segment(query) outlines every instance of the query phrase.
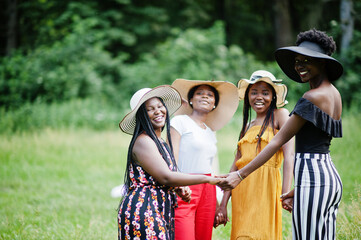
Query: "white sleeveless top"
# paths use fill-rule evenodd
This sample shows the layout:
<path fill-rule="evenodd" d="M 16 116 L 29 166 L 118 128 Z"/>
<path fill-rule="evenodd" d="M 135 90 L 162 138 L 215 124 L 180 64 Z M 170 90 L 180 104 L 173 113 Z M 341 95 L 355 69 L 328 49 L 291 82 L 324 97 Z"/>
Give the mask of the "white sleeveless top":
<path fill-rule="evenodd" d="M 206 129 L 201 128 L 196 122 L 187 115 L 179 115 L 171 119 L 171 125 L 181 136 L 180 144 L 179 148 L 178 167 L 180 172 L 187 173 L 193 173 L 208 174 L 212 173 L 212 163 L 216 156 L 217 152 L 217 147 L 216 145 L 217 141 L 215 133 L 209 127 L 205 125 Z"/>

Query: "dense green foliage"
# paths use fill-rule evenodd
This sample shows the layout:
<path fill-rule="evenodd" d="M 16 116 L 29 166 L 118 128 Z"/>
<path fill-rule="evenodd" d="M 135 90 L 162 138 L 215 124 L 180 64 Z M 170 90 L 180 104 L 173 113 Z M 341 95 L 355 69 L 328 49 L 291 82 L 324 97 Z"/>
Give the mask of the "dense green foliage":
<path fill-rule="evenodd" d="M 19 0 L 18 5 L 18 47 L 8 56 L 0 57 L 0 132 L 16 131 L 54 125 L 47 114 L 43 114 L 43 124 L 39 123 L 39 108 L 46 112 L 57 107 L 74 109 L 74 102 L 79 107 L 89 108 L 89 102 L 96 102 L 95 106 L 88 109 L 97 112 L 103 108 L 113 108 L 112 112 L 121 113 L 127 108 L 130 96 L 139 88 L 171 83 L 177 78 L 226 80 L 236 84 L 239 79 L 248 78 L 253 71 L 263 69 L 273 72 L 275 76 L 284 80 L 289 89 L 288 101 L 296 101 L 308 86 L 295 83 L 285 76 L 273 59 L 274 45 L 272 39 L 272 8 L 263 1 L 242 1 L 235 3 L 226 2 L 222 5 L 216 1 L 164 1 L 158 2 L 122 0 L 112 1 L 87 1 Z M 361 82 L 357 76 L 361 69 L 361 32 L 359 28 L 361 19 L 356 17 L 353 40 L 347 52 L 342 57 L 338 51 L 336 57 L 343 62 L 345 69 L 344 75 L 336 84 L 340 89 L 346 107 L 361 105 Z M 324 15 L 326 21 L 318 24 L 333 35 L 336 40 L 340 39 L 341 32 L 336 9 Z M 302 3 L 291 3 L 291 9 L 295 17 L 292 23 L 296 35 L 298 29 L 305 30 L 305 26 L 296 22 L 298 14 L 309 8 L 308 1 Z M 78 120 L 58 122 L 59 125 L 84 125 Z M 108 124 L 90 124 L 94 128 L 99 129 Z M 355 1 L 354 6 L 356 10 L 361 9 L 361 4 Z M 269 11 L 261 12 L 256 10 L 261 8 Z M 332 3 L 325 3 L 323 9 Z M 93 121 L 84 120 L 84 124 Z"/>
<path fill-rule="evenodd" d="M 345 72 L 340 82 L 339 80 L 336 85 L 339 89 L 343 98 L 344 103 L 346 103 L 346 107 L 350 107 L 350 105 L 360 106 L 361 102 L 361 80 L 360 76 L 361 70 L 361 32 L 355 31 L 352 46 L 347 52 L 344 56 L 340 57 L 344 67 Z"/>

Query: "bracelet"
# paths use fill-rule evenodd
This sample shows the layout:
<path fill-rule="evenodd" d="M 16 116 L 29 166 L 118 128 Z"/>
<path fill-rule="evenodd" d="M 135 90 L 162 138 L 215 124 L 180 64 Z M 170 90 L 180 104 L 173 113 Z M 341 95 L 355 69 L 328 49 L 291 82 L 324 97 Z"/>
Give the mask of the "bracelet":
<path fill-rule="evenodd" d="M 237 169 L 236 173 L 237 171 L 237 174 L 241 180 L 241 181 L 245 179 L 241 176 L 241 175 L 239 171 Z"/>

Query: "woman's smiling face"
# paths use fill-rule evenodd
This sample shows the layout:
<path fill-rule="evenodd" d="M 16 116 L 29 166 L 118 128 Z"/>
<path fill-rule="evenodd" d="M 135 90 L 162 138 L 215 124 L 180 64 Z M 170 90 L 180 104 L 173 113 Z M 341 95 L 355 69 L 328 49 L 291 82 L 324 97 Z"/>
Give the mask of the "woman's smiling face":
<path fill-rule="evenodd" d="M 298 53 L 295 57 L 295 69 L 296 71 L 299 75 L 303 83 L 304 82 L 308 82 L 313 79 L 316 78 L 321 75 L 325 65 L 325 61 L 322 59 L 314 58 L 299 54 Z"/>
<path fill-rule="evenodd" d="M 215 95 L 211 88 L 209 86 L 205 85 L 200 85 L 195 91 L 193 96 L 190 100 L 192 103 L 193 109 L 196 111 L 204 111 L 208 112 L 212 111 L 214 106 L 215 106 Z"/>
<path fill-rule="evenodd" d="M 250 105 L 254 111 L 258 114 L 261 114 L 266 113 L 271 104 L 273 97 L 272 87 L 267 83 L 262 81 L 257 82 L 257 83 L 250 85 L 250 87 L 248 95 Z"/>
<path fill-rule="evenodd" d="M 165 124 L 166 118 L 166 109 L 162 102 L 156 97 L 150 99 L 145 102 L 145 106 L 146 110 L 151 122 L 154 129 L 155 130 L 163 128 Z"/>

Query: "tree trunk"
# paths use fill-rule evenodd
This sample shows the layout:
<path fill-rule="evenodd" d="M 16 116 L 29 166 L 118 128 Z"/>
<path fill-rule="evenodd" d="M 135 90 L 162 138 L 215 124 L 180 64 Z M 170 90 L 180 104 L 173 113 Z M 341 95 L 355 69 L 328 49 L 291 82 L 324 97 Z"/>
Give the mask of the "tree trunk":
<path fill-rule="evenodd" d="M 235 21 L 234 16 L 238 16 L 235 13 L 236 9 L 237 10 L 236 6 L 236 2 L 231 0 L 222 0 L 218 2 L 222 3 L 218 6 L 223 13 L 223 18 L 225 26 L 225 36 L 226 46 L 229 46 L 233 44 L 238 44 L 238 39 L 239 35 L 237 33 L 237 25 L 235 25 Z M 223 7 L 221 9 L 220 5 L 221 6 Z"/>
<path fill-rule="evenodd" d="M 17 15 L 17 0 L 7 0 L 7 16 L 8 20 L 7 27 L 7 34 L 6 32 L 7 37 L 6 50 L 6 55 L 9 56 L 16 47 L 16 41 L 17 43 L 16 35 Z"/>
<path fill-rule="evenodd" d="M 275 44 L 276 48 L 282 47 L 294 44 L 294 37 L 292 31 L 289 0 L 275 0 L 274 11 L 274 18 L 275 40 Z"/>
<path fill-rule="evenodd" d="M 313 28 L 314 28 L 318 29 L 320 21 L 322 21 L 323 6 L 326 1 L 322 0 L 316 0 L 312 3 L 313 4 L 306 7 L 306 11 L 304 17 L 305 17 L 304 21 L 302 21 L 305 25 L 302 26 L 303 29 L 307 30 Z"/>
<path fill-rule="evenodd" d="M 354 26 L 354 19 L 352 15 L 353 9 L 353 4 L 352 0 L 341 0 L 340 5 L 340 16 L 342 35 L 341 42 L 341 46 L 340 51 L 341 49 L 341 55 L 345 55 L 344 54 L 348 48 L 352 39 Z"/>

